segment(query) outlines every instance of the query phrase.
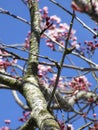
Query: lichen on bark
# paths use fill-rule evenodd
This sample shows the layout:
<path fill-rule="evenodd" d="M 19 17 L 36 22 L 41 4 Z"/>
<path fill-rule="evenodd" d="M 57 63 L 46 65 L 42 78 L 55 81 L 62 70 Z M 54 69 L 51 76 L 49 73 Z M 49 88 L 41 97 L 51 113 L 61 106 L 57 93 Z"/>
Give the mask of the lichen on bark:
<path fill-rule="evenodd" d="M 47 108 L 47 104 L 45 98 L 40 89 L 40 87 L 37 74 L 38 74 L 38 57 L 39 51 L 40 33 L 40 15 L 38 7 L 38 2 L 35 0 L 29 1 L 31 1 L 29 5 L 30 16 L 31 20 L 31 30 L 30 47 L 30 51 L 28 61 L 27 71 L 26 72 L 23 79 L 24 79 L 23 86 L 21 89 L 21 92 L 23 96 L 24 96 L 26 100 L 28 105 L 29 105 L 31 112 L 30 118 L 27 122 L 21 129 L 21 130 L 25 130 L 29 129 L 29 125 L 32 125 L 30 124 L 33 119 L 35 123 L 40 130 L 59 130 L 60 128 L 58 124 L 55 120 L 53 115 L 51 115 Z"/>

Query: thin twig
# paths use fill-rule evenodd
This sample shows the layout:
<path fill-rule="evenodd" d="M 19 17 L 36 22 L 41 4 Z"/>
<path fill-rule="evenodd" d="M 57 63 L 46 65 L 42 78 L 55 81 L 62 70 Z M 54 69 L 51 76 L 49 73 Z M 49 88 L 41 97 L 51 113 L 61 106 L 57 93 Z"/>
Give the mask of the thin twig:
<path fill-rule="evenodd" d="M 81 20 L 75 15 L 76 16 L 74 16 L 76 20 L 80 22 L 83 26 L 84 27 L 92 33 L 97 36 L 98 34 L 93 30 L 89 27 Z M 92 65 L 97 66 L 97 64 L 96 64 L 90 60 L 83 56 L 78 54 L 79 53 L 73 52 L 72 53 L 72 54 L 77 56 L 91 64 L 94 64 Z M 72 16 L 72 13 L 66 9 L 58 3 L 56 1 L 52 0 L 49 0 L 58 6 L 66 12 Z M 15 16 L 14 18 L 18 18 L 17 19 L 29 25 L 31 25 L 31 23 L 29 22 L 25 22 L 28 20 L 24 19 L 23 19 L 20 17 Z M 48 38 L 61 47 L 64 48 L 64 46 L 55 41 L 45 33 L 44 33 L 46 37 L 47 35 L 47 39 Z M 5 11 L 6 12 L 4 9 L 0 8 L 2 12 L 3 11 L 4 12 Z M 13 17 L 14 16 L 10 15 L 12 13 L 7 14 Z M 21 20 L 21 19 L 22 19 L 23 20 Z M 22 51 L 23 51 L 23 50 L 22 49 Z"/>
<path fill-rule="evenodd" d="M 30 22 L 29 22 L 25 19 L 19 16 L 17 16 L 9 12 L 9 11 L 2 8 L 0 8 L 0 13 L 6 14 L 16 19 L 18 19 L 23 22 L 30 25 Z"/>
<path fill-rule="evenodd" d="M 7 50 L 3 48 L 0 49 L 6 52 L 11 55 L 13 56 L 11 57 L 22 60 L 26 60 L 26 59 L 20 56 L 13 52 Z"/>
<path fill-rule="evenodd" d="M 94 123 L 92 122 L 90 122 L 86 124 L 77 130 L 82 130 L 87 127 L 91 125 L 92 124 Z"/>
<path fill-rule="evenodd" d="M 91 64 L 95 66 L 97 66 L 97 64 L 92 61 L 81 55 L 76 52 L 72 51 L 72 54 L 78 57 Z M 65 47 L 58 42 L 54 40 L 49 36 L 45 33 L 44 33 L 47 38 L 48 38 L 53 42 L 59 46 L 64 49 Z"/>
<path fill-rule="evenodd" d="M 88 72 L 94 71 L 98 71 L 98 68 L 97 67 L 87 68 L 84 67 L 83 69 L 83 67 L 71 65 L 63 64 L 63 67 L 69 69 L 79 70 L 84 72 L 85 71 L 90 71 Z M 39 64 L 50 66 L 55 67 L 55 63 L 51 63 L 47 62 L 49 63 L 45 62 L 39 62 Z M 58 66 L 60 66 L 60 63 L 58 63 Z"/>
<path fill-rule="evenodd" d="M 14 90 L 13 89 L 12 94 L 16 102 L 22 109 L 26 110 L 30 110 L 30 108 L 21 101 L 16 91 Z"/>

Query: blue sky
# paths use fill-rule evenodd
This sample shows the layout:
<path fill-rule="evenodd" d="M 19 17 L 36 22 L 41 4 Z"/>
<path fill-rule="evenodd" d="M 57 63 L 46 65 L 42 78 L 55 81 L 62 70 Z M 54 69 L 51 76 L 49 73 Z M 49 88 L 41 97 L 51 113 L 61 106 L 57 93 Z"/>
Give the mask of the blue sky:
<path fill-rule="evenodd" d="M 0 42 L 3 42 L 7 44 L 20 44 L 24 43 L 25 38 L 27 35 L 27 33 L 30 29 L 29 25 L 27 25 L 18 20 L 8 16 L 4 14 L 0 14 Z M 0 90 L 0 127 L 3 126 L 4 126 L 4 120 L 6 119 L 10 119 L 12 120 L 11 127 L 14 128 L 15 128 L 22 124 L 17 120 L 22 116 L 22 109 L 20 109 L 12 97 L 12 95 L 10 91 L 6 90 Z M 28 20 L 29 22 L 29 13 L 27 7 L 20 1 L 22 0 L 0 0 L 0 8 L 3 8 L 18 16 L 22 17 Z M 39 0 L 39 5 L 41 9 L 44 6 L 48 6 L 49 8 L 49 14 L 51 15 L 55 15 L 55 14 L 61 18 L 62 20 L 62 22 L 70 23 L 71 18 L 72 17 L 66 14 L 68 13 L 66 13 L 55 5 L 54 5 L 50 2 L 47 0 Z M 78 37 L 78 41 L 79 41 L 83 42 L 85 39 L 92 40 L 93 35 L 86 30 L 85 28 L 83 29 L 82 25 L 80 25 L 76 20 L 75 22 L 74 29 L 77 30 L 76 35 Z M 96 26 L 95 22 L 91 20 L 88 16 L 83 14 L 77 13 L 77 14 L 86 24 L 92 28 L 96 27 Z M 66 0 L 59 1 L 61 0 L 56 0 L 60 3 L 66 8 L 70 10 L 71 10 L 71 5 L 70 7 L 71 1 L 72 0 L 64 1 Z M 42 42 L 40 46 L 44 49 L 41 51 L 42 55 L 44 51 L 45 53 L 46 56 L 49 53 L 51 53 L 51 50 L 46 49 Z M 54 53 L 54 55 L 49 54 L 52 58 L 56 58 L 57 57 Z M 96 52 L 94 57 L 93 60 L 96 60 L 97 56 L 96 58 L 98 52 Z M 83 62 L 81 61 L 76 64 L 82 64 Z M 98 60 L 97 61 L 98 63 Z"/>

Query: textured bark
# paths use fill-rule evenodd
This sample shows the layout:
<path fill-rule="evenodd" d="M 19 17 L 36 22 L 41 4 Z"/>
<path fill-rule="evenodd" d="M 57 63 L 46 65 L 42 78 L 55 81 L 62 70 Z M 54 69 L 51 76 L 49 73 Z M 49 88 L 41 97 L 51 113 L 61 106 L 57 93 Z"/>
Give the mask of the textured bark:
<path fill-rule="evenodd" d="M 98 0 L 73 0 L 72 3 L 73 8 L 78 11 L 88 14 L 90 16 L 92 16 L 90 17 L 98 23 Z"/>
<path fill-rule="evenodd" d="M 29 1 L 29 6 L 31 21 L 31 31 L 30 48 L 30 52 L 29 56 L 28 63 L 27 71 L 24 77 L 24 81 L 23 86 L 21 89 L 21 92 L 22 94 L 25 98 L 31 110 L 31 114 L 30 118 L 27 122 L 21 129 L 22 130 L 27 130 L 35 128 L 32 126 L 36 124 L 39 129 L 42 130 L 58 130 L 60 129 L 58 124 L 55 120 L 54 118 L 47 109 L 47 104 L 45 99 L 41 91 L 40 91 L 38 79 L 37 74 L 38 68 L 37 70 L 38 62 L 39 47 L 40 35 L 40 15 L 38 7 L 38 2 L 35 0 Z M 33 121 L 36 123 L 31 125 L 31 123 Z"/>
<path fill-rule="evenodd" d="M 19 92 L 22 84 L 20 83 L 22 82 L 18 80 L 20 79 L 16 79 L 12 77 L 10 77 L 10 76 L 6 74 L 0 73 L 0 83 L 7 86 L 4 87 L 7 89 L 18 90 Z M 3 88 L 3 87 L 2 86 L 2 88 Z"/>

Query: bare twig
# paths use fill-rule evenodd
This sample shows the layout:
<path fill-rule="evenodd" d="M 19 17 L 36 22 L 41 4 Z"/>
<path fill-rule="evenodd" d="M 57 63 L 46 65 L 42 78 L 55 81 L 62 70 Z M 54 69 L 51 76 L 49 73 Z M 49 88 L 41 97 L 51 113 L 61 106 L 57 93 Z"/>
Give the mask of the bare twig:
<path fill-rule="evenodd" d="M 82 130 L 91 125 L 92 124 L 94 123 L 92 122 L 90 122 L 86 124 L 77 130 Z"/>
<path fill-rule="evenodd" d="M 94 71 L 98 71 L 98 67 L 86 68 L 84 67 L 83 69 L 83 67 L 71 65 L 63 64 L 63 67 L 69 69 L 79 70 L 84 72 L 85 71 L 90 71 L 88 72 Z M 38 62 L 41 64 L 49 66 L 55 67 L 55 63 L 51 63 L 47 62 L 49 63 L 45 62 Z M 58 63 L 58 66 L 60 66 L 60 63 Z"/>
<path fill-rule="evenodd" d="M 97 64 L 92 61 L 89 59 L 81 55 L 76 52 L 72 51 L 72 53 L 70 53 L 82 59 L 88 63 L 89 63 L 97 67 Z M 54 40 L 49 36 L 46 34 L 45 34 L 47 37 L 48 38 L 53 42 L 57 44 L 59 46 L 64 49 L 65 47 L 58 42 Z"/>
<path fill-rule="evenodd" d="M 30 22 L 29 22 L 25 19 L 19 16 L 17 16 L 9 12 L 9 11 L 2 8 L 0 8 L 0 13 L 6 14 L 16 19 L 18 19 L 23 22 L 30 25 Z"/>
<path fill-rule="evenodd" d="M 13 89 L 12 94 L 16 102 L 22 109 L 26 110 L 30 110 L 30 108 L 21 101 L 16 91 L 14 90 Z"/>
<path fill-rule="evenodd" d="M 0 84 L 0 89 L 11 89 L 9 86 L 2 84 Z"/>
<path fill-rule="evenodd" d="M 2 50 L 8 53 L 9 55 L 10 53 L 10 57 L 12 54 L 12 57 L 18 59 L 22 60 L 26 60 L 26 59 L 13 52 L 7 50 L 2 47 L 1 50 Z"/>

